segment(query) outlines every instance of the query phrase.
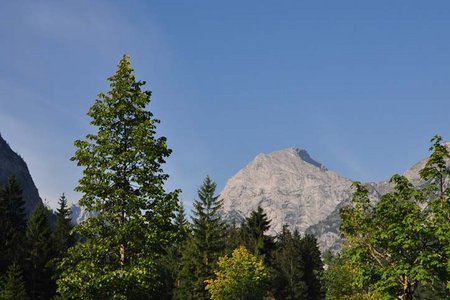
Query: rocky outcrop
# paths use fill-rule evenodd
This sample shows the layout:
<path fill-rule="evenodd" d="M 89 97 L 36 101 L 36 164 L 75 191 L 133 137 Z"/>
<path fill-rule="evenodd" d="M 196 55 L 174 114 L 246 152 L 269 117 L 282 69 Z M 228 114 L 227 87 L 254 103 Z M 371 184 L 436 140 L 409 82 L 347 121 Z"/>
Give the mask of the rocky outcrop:
<path fill-rule="evenodd" d="M 40 197 L 37 189 L 34 183 L 30 174 L 27 166 L 25 162 L 17 153 L 13 151 L 5 140 L 0 136 L 0 186 L 4 186 L 7 182 L 10 176 L 14 175 L 21 186 L 23 190 L 23 195 L 25 202 L 25 207 L 27 214 L 31 213 L 38 203 L 42 201 Z"/>

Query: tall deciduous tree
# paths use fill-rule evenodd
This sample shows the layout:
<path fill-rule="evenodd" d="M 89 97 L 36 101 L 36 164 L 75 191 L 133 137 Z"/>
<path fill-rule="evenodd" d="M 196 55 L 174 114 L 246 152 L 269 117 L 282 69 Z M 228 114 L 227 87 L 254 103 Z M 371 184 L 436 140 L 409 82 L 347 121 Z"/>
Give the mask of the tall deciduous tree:
<path fill-rule="evenodd" d="M 150 101 L 151 92 L 140 90 L 146 82 L 136 81 L 128 55 L 120 60 L 116 73 L 109 80 L 111 88 L 109 92 L 100 94 L 88 113 L 92 119 L 91 124 L 96 128 L 96 132 L 87 135 L 85 140 L 75 140 L 76 152 L 73 158 L 83 169 L 83 175 L 76 190 L 82 193 L 82 199 L 78 202 L 96 215 L 76 227 L 76 232 L 86 241 L 71 248 L 68 255 L 59 266 L 62 273 L 58 283 L 58 292 L 66 298 L 107 299 L 140 299 L 157 298 L 161 280 L 158 275 L 156 263 L 166 247 L 175 236 L 175 230 L 173 222 L 178 192 L 165 193 L 164 184 L 169 175 L 163 173 L 162 166 L 171 152 L 166 143 L 166 137 L 156 137 L 156 126 L 159 122 L 147 108 Z"/>
<path fill-rule="evenodd" d="M 420 187 L 414 187 L 405 176 L 395 175 L 390 179 L 394 186 L 394 191 L 383 195 L 379 203 L 373 205 L 369 200 L 367 187 L 355 182 L 356 190 L 352 204 L 342 209 L 341 214 L 342 221 L 341 232 L 346 240 L 344 244 L 343 257 L 350 260 L 357 270 L 354 274 L 354 286 L 365 287 L 367 291 L 373 291 L 380 294 L 407 300 L 416 298 L 421 292 L 437 295 L 443 292 L 442 283 L 449 283 L 450 278 L 448 270 L 450 235 L 450 206 L 449 177 L 450 173 L 447 161 L 450 156 L 446 147 L 442 145 L 440 137 L 433 137 L 430 157 L 420 174 L 425 183 Z M 450 295 L 447 290 L 445 298 Z"/>
<path fill-rule="evenodd" d="M 175 294 L 178 299 L 209 299 L 209 296 L 205 289 L 205 280 L 211 277 L 213 268 L 217 262 L 219 256 L 222 255 L 225 249 L 225 226 L 218 213 L 221 203 L 215 195 L 216 184 L 208 175 L 198 191 L 198 200 L 194 201 L 194 206 L 192 222 L 192 233 L 187 243 L 183 252 L 182 263 L 182 268 L 180 276 L 180 285 Z"/>
<path fill-rule="evenodd" d="M 450 298 L 450 264 L 448 263 L 450 260 L 450 167 L 449 163 L 450 157 L 450 153 L 447 145 L 443 144 L 441 136 L 435 136 L 431 139 L 432 145 L 429 149 L 431 153 L 429 158 L 425 166 L 420 172 L 420 176 L 425 182 L 423 190 L 424 196 L 428 201 L 427 211 L 428 215 L 428 226 L 430 233 L 433 237 L 432 247 L 434 259 L 429 262 L 433 264 L 433 272 L 438 276 L 440 281 L 446 284 L 448 296 Z"/>

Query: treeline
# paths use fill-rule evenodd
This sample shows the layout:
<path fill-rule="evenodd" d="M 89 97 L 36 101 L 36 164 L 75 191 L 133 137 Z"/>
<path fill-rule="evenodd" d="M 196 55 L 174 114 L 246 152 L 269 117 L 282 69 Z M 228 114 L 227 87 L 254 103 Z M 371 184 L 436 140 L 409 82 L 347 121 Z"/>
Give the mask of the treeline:
<path fill-rule="evenodd" d="M 271 299 L 324 299 L 324 291 L 321 279 L 323 267 L 316 239 L 310 235 L 301 236 L 297 231 L 291 232 L 286 226 L 277 237 L 267 235 L 271 223 L 260 206 L 238 225 L 225 223 L 218 214 L 221 203 L 214 194 L 217 185 L 207 176 L 198 192 L 198 199 L 194 203 L 192 222 L 187 222 L 181 210 L 177 218 L 181 236 L 176 246 L 171 248 L 168 265 L 172 275 L 166 299 L 260 299 L 271 296 Z"/>
<path fill-rule="evenodd" d="M 264 299 L 323 299 L 325 291 L 322 282 L 323 267 L 316 239 L 310 235 L 301 236 L 296 229 L 293 233 L 286 226 L 278 236 L 267 235 L 271 223 L 260 206 L 238 225 L 225 222 L 219 215 L 221 203 L 215 195 L 216 184 L 207 176 L 198 192 L 198 200 L 194 201 L 191 222 L 187 219 L 183 204 L 179 202 L 174 215 L 175 236 L 155 262 L 158 266 L 158 274 L 154 274 L 159 278 L 153 295 L 149 294 L 135 297 L 134 292 L 123 296 L 130 299 L 150 299 L 158 297 L 160 299 Z M 0 232 L 3 241 L 1 251 L 1 286 L 0 299 L 41 299 L 78 298 L 78 291 L 56 295 L 56 282 L 61 275 L 56 266 L 67 256 L 68 250 L 76 242 L 85 243 L 73 236 L 69 210 L 64 193 L 59 200 L 59 207 L 55 213 L 42 204 L 38 205 L 27 221 L 21 189 L 15 178 L 11 177 L 7 185 L 0 190 L 1 225 Z M 97 293 L 97 296 L 116 297 L 116 291 L 112 289 L 107 294 Z M 94 268 L 103 269 L 105 265 L 97 264 Z M 90 294 L 80 298 L 95 299 Z M 98 272 L 89 276 L 97 276 Z"/>

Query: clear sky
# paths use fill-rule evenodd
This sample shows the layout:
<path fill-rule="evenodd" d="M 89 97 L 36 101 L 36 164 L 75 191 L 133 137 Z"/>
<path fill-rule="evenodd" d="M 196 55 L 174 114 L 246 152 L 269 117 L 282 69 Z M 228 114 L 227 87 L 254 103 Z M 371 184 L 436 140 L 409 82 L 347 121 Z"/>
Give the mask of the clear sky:
<path fill-rule="evenodd" d="M 426 157 L 430 138 L 436 133 L 450 139 L 450 1 L 344 1 L 194 1 L 0 1 L 0 133 L 26 161 L 42 197 L 53 207 L 64 191 L 73 202 L 80 196 L 72 192 L 82 172 L 70 159 L 74 151 L 73 140 L 84 137 L 91 129 L 86 113 L 98 93 L 109 90 L 106 78 L 113 74 L 119 60 L 124 53 L 130 54 L 137 78 L 148 81 L 147 88 L 154 92 L 149 108 L 161 122 L 157 132 L 167 137 L 173 153 L 164 170 L 170 174 L 169 189 L 182 188 L 182 200 L 189 204 L 207 173 L 217 182 L 219 192 L 228 179 L 258 154 L 294 146 L 306 149 L 312 157 L 343 176 L 360 181 L 378 181 L 403 172 L 419 159 Z"/>

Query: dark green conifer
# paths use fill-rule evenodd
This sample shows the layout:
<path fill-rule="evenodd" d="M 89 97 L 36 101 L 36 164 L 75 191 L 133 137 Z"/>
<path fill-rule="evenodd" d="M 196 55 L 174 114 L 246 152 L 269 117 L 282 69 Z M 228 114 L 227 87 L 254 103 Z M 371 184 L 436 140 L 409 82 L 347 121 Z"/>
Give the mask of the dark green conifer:
<path fill-rule="evenodd" d="M 205 280 L 209 278 L 213 275 L 213 270 L 219 257 L 224 253 L 225 247 L 225 226 L 218 213 L 221 206 L 221 201 L 218 201 L 218 197 L 214 195 L 216 187 L 216 183 L 207 176 L 198 191 L 198 195 L 199 199 L 194 201 L 194 206 L 192 222 L 192 233 L 187 243 L 183 252 L 182 263 L 182 269 L 180 275 L 180 285 L 177 289 L 175 295 L 176 299 L 209 299 L 209 295 L 205 288 Z"/>
<path fill-rule="evenodd" d="M 30 217 L 26 232 L 27 249 L 26 264 L 26 273 L 28 289 L 28 293 L 31 299 L 48 299 L 52 297 L 54 293 L 55 285 L 52 279 L 52 271 L 48 264 L 53 257 L 51 231 L 47 216 L 47 209 L 43 204 L 39 204 Z"/>
<path fill-rule="evenodd" d="M 67 204 L 67 200 L 63 192 L 58 202 L 59 207 L 57 208 L 56 215 L 56 220 L 53 233 L 53 237 L 55 253 L 56 258 L 60 259 L 66 256 L 68 248 L 74 244 L 74 239 L 71 233 L 72 228 L 71 219 L 71 211 Z"/>
<path fill-rule="evenodd" d="M 288 300 L 303 299 L 307 291 L 307 287 L 304 278 L 304 269 L 303 254 L 301 250 L 301 238 L 297 230 L 292 234 L 288 227 L 284 226 L 281 234 L 277 237 L 276 248 L 273 257 L 273 267 L 274 271 L 273 282 L 274 293 L 276 299 L 284 299 Z"/>
<path fill-rule="evenodd" d="M 7 267 L 13 260 L 20 264 L 22 263 L 23 249 L 23 243 L 25 235 L 26 222 L 25 203 L 23 199 L 21 187 L 14 176 L 11 176 L 4 188 L 0 190 L 0 261 L 0 275 L 6 271 Z"/>
<path fill-rule="evenodd" d="M 162 257 L 160 263 L 160 270 L 161 276 L 164 280 L 163 285 L 160 289 L 161 292 L 160 299 L 172 299 L 174 290 L 175 288 L 179 287 L 180 283 L 179 275 L 181 268 L 181 260 L 183 247 L 184 247 L 189 234 L 189 226 L 182 201 L 180 199 L 175 214 L 174 224 L 177 231 L 177 235 L 169 246 L 166 247 L 166 253 Z"/>
<path fill-rule="evenodd" d="M 325 299 L 325 290 L 323 286 L 322 278 L 323 270 L 323 263 L 321 257 L 321 253 L 318 246 L 317 239 L 313 235 L 307 234 L 301 238 L 300 243 L 300 251 L 303 263 L 303 275 L 302 279 L 305 283 L 307 288 L 306 293 L 302 299 L 311 300 Z"/>
<path fill-rule="evenodd" d="M 257 210 L 251 212 L 250 216 L 245 219 L 241 227 L 242 231 L 242 234 L 246 248 L 255 255 L 261 256 L 265 258 L 266 262 L 269 260 L 271 253 L 274 248 L 274 244 L 273 237 L 265 234 L 270 228 L 270 221 L 267 217 L 267 215 L 262 208 L 263 207 L 258 206 Z"/>
<path fill-rule="evenodd" d="M 28 300 L 29 298 L 27 294 L 24 280 L 22 270 L 19 264 L 13 262 L 8 268 L 7 272 L 5 277 L 4 284 L 0 292 L 0 299 L 5 300 Z"/>
<path fill-rule="evenodd" d="M 227 255 L 231 255 L 234 250 L 240 246 L 245 244 L 245 242 L 242 235 L 241 229 L 237 224 L 236 226 L 236 222 L 231 222 L 233 223 L 227 223 L 226 226 L 226 251 Z"/>

